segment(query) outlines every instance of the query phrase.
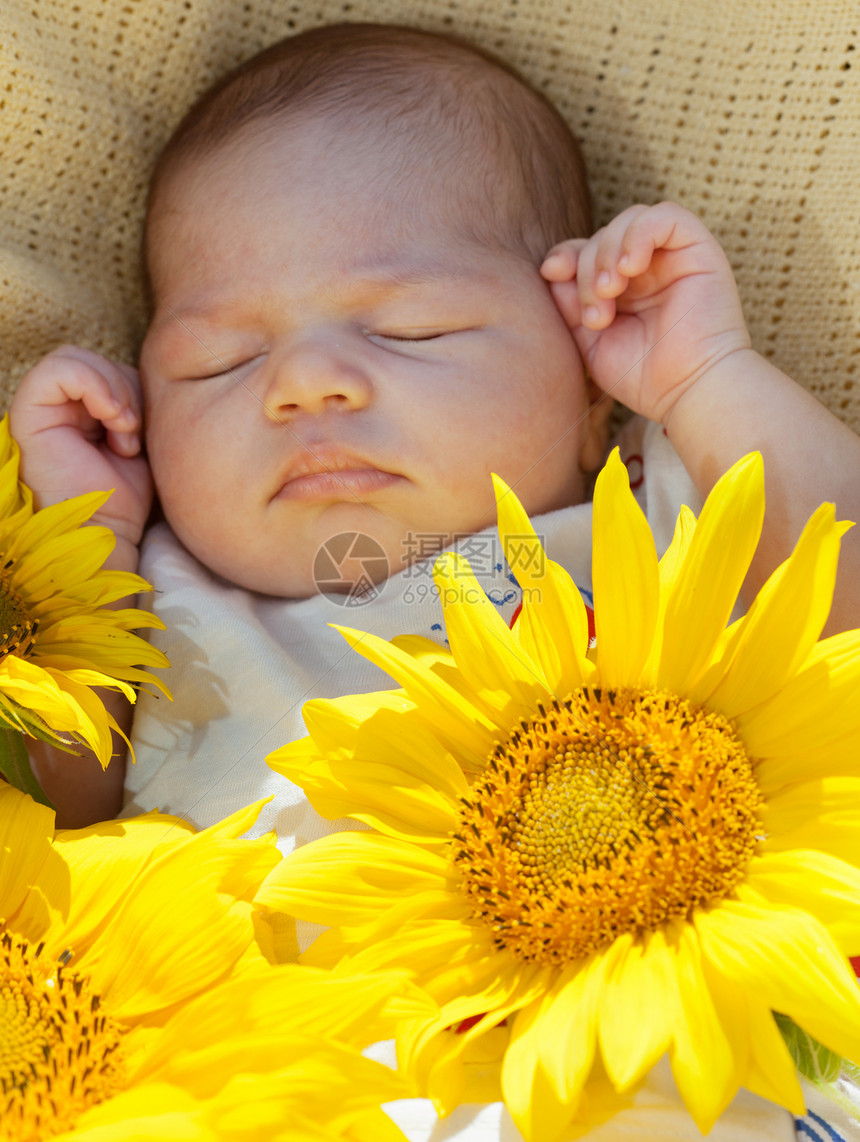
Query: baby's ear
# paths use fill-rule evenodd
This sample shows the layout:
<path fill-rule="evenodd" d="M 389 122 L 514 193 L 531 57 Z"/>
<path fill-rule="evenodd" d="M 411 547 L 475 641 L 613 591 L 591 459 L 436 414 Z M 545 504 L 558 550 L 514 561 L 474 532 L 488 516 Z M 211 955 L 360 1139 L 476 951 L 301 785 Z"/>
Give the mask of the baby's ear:
<path fill-rule="evenodd" d="M 609 431 L 609 422 L 614 404 L 612 398 L 588 378 L 586 383 L 591 404 L 581 424 L 579 447 L 579 463 L 582 472 L 593 472 L 602 466 L 606 455 Z"/>

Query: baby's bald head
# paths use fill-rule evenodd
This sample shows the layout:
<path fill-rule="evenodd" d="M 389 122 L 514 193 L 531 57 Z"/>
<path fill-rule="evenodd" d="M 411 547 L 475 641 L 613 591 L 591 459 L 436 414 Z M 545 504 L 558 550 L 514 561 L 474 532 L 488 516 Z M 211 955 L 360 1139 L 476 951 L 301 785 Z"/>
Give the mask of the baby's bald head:
<path fill-rule="evenodd" d="M 148 457 L 166 520 L 190 552 L 227 581 L 287 598 L 313 595 L 315 556 L 333 536 L 360 531 L 380 545 L 392 573 L 408 564 L 411 536 L 433 537 L 433 547 L 489 526 L 497 515 L 490 472 L 514 486 L 526 510 L 536 514 L 583 501 L 586 472 L 600 462 L 606 401 L 591 410 L 583 362 L 539 266 L 552 244 L 588 232 L 587 199 L 579 152 L 561 117 L 502 65 L 453 40 L 400 28 L 354 25 L 315 30 L 287 40 L 245 64 L 201 100 L 175 134 L 156 171 L 146 228 L 153 315 L 140 357 Z"/>
<path fill-rule="evenodd" d="M 440 209 L 455 213 L 465 241 L 511 249 L 538 263 L 554 243 L 591 232 L 589 201 L 584 167 L 577 143 L 558 112 L 503 63 L 457 40 L 394 25 L 346 24 L 316 29 L 288 38 L 247 61 L 204 95 L 182 122 L 160 158 L 151 184 L 149 217 L 157 217 L 175 179 L 240 135 L 261 138 L 307 124 L 322 123 L 347 133 L 349 146 L 379 151 L 379 176 L 390 190 L 393 181 L 407 197 L 411 179 L 425 185 L 428 173 L 439 174 Z"/>

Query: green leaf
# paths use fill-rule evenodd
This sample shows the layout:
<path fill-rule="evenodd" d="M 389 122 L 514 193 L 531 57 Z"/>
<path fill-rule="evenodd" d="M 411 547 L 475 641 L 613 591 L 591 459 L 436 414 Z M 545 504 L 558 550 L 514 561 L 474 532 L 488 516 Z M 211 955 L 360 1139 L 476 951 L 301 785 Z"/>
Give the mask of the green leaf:
<path fill-rule="evenodd" d="M 815 1084 L 833 1082 L 839 1077 L 842 1061 L 841 1057 L 828 1049 L 803 1030 L 787 1016 L 774 1012 L 774 1017 L 785 1042 L 800 1074 Z"/>
<path fill-rule="evenodd" d="M 823 1095 L 837 1105 L 851 1118 L 860 1123 L 860 1067 L 828 1049 L 799 1027 L 790 1017 L 774 1012 L 774 1018 L 800 1074 Z"/>
<path fill-rule="evenodd" d="M 12 786 L 29 795 L 36 801 L 50 808 L 56 807 L 47 799 L 33 773 L 22 732 L 0 725 L 0 773 Z"/>

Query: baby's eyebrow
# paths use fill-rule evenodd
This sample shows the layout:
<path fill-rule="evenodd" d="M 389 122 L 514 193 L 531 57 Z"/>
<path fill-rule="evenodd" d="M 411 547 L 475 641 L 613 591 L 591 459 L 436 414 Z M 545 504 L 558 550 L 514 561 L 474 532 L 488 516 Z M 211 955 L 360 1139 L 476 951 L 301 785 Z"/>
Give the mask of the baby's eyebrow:
<path fill-rule="evenodd" d="M 165 307 L 151 323 L 147 339 L 151 342 L 155 341 L 160 351 L 168 351 L 176 341 L 182 345 L 188 342 L 202 345 L 210 335 L 216 335 L 224 330 L 217 320 L 217 310 L 213 307 L 190 308 L 178 311 Z"/>
<path fill-rule="evenodd" d="M 434 284 L 443 281 L 447 283 L 473 283 L 477 280 L 488 280 L 489 274 L 476 268 L 468 268 L 435 261 L 425 262 L 400 263 L 394 260 L 377 262 L 366 266 L 357 267 L 353 284 L 370 288 L 389 289 Z"/>

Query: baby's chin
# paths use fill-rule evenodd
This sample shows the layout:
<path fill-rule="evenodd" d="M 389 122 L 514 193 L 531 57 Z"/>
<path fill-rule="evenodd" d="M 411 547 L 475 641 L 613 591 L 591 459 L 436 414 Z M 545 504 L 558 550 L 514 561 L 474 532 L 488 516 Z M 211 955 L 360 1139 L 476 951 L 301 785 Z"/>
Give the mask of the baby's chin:
<path fill-rule="evenodd" d="M 295 568 L 280 568 L 277 573 L 262 573 L 257 569 L 247 569 L 230 566 L 214 567 L 199 560 L 210 571 L 227 584 L 257 594 L 273 598 L 301 600 L 317 596 L 321 593 L 312 575 Z"/>
<path fill-rule="evenodd" d="M 379 592 L 375 589 L 400 570 L 400 566 L 393 567 L 382 545 L 367 534 L 351 531 L 334 535 L 311 551 L 304 551 L 298 558 L 293 548 L 289 557 L 271 558 L 250 563 L 234 554 L 222 551 L 212 555 L 177 535 L 188 550 L 206 570 L 227 585 L 272 598 L 295 600 L 307 599 L 321 595 L 352 596 L 365 590 L 369 596 Z"/>
<path fill-rule="evenodd" d="M 402 510 L 404 505 L 337 503 L 318 513 L 269 514 L 257 528 L 229 527 L 227 519 L 221 517 L 216 528 L 211 515 L 182 519 L 182 513 L 164 512 L 178 539 L 203 567 L 229 585 L 273 598 L 302 600 L 321 595 L 357 597 L 363 591 L 374 598 L 383 583 L 423 560 L 431 566 L 437 555 L 467 537 L 495 527 L 498 513 L 491 479 L 487 478 L 485 493 L 472 495 L 464 505 L 462 491 L 449 487 L 427 502 L 423 498 L 417 511 Z M 582 501 L 581 479 L 554 487 L 531 480 L 513 488 L 530 518 Z"/>

